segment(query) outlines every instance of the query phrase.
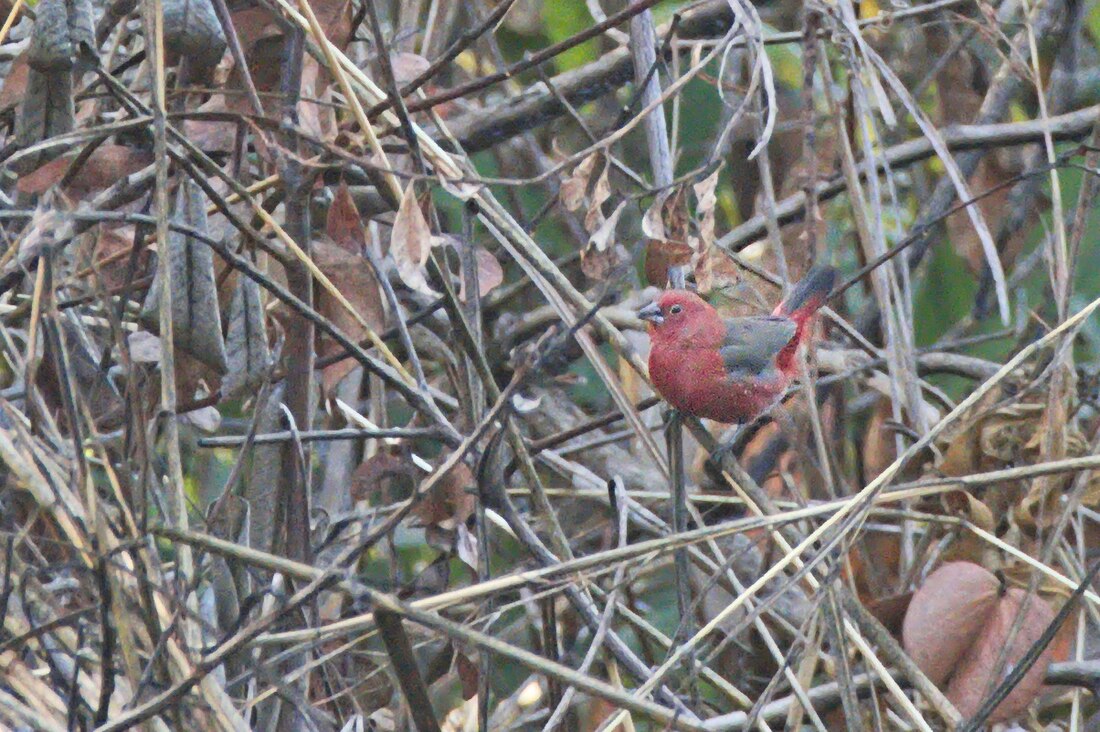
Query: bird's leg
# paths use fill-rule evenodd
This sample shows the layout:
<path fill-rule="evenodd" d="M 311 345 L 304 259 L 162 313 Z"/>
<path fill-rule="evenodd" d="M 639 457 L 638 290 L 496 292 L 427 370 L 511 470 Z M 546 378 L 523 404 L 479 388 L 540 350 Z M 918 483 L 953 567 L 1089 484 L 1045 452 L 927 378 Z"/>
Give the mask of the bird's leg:
<path fill-rule="evenodd" d="M 672 424 L 679 411 L 670 406 L 668 408 L 661 410 L 661 415 L 662 421 L 661 426 L 662 432 L 666 432 Z"/>
<path fill-rule="evenodd" d="M 707 462 L 720 471 L 725 457 L 733 452 L 735 446 L 739 444 L 740 440 L 748 425 L 744 423 L 738 423 L 734 428 L 729 438 L 720 442 L 710 454 Z"/>

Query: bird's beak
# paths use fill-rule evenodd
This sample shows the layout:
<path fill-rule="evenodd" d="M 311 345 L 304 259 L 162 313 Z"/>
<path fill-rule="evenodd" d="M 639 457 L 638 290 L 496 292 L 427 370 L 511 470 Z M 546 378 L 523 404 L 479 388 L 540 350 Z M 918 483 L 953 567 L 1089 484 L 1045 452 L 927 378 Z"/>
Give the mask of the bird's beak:
<path fill-rule="evenodd" d="M 656 302 L 652 302 L 638 311 L 637 316 L 641 319 L 658 326 L 662 324 L 664 320 L 661 310 Z"/>

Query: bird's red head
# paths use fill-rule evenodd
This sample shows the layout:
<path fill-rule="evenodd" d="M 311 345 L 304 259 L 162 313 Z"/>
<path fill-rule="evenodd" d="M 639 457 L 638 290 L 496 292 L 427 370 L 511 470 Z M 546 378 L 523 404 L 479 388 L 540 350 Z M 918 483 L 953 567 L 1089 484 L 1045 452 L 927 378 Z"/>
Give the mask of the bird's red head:
<path fill-rule="evenodd" d="M 652 335 L 666 341 L 675 341 L 680 339 L 693 337 L 700 324 L 716 319 L 714 308 L 695 293 L 685 290 L 667 290 L 659 298 L 639 311 L 638 317 L 649 322 Z"/>

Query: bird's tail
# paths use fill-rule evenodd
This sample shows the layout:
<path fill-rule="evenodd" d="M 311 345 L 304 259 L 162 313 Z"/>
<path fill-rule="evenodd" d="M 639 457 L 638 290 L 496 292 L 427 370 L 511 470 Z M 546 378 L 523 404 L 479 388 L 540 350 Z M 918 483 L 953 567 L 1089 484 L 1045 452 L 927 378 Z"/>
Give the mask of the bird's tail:
<path fill-rule="evenodd" d="M 837 273 L 834 268 L 827 266 L 815 266 L 794 286 L 789 297 L 777 306 L 773 314 L 793 320 L 800 326 L 823 305 L 834 285 Z"/>

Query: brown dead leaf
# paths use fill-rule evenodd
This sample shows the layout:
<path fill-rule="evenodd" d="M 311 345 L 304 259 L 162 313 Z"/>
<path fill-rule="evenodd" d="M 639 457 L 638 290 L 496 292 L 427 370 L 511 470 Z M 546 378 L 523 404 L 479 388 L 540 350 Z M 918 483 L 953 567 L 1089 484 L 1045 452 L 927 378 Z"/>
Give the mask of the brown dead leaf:
<path fill-rule="evenodd" d="M 303 62 L 302 79 L 302 97 L 297 106 L 300 126 L 309 134 L 321 140 L 334 140 L 337 132 L 337 122 L 335 108 L 332 104 L 332 96 L 331 79 L 326 69 L 314 58 L 307 56 Z"/>
<path fill-rule="evenodd" d="M 334 198 L 327 215 L 326 224 L 326 234 L 337 246 L 351 254 L 360 255 L 366 243 L 365 227 L 360 214 L 345 182 L 341 181 L 335 192 Z"/>
<path fill-rule="evenodd" d="M 669 268 L 673 266 L 683 266 L 689 264 L 691 260 L 692 249 L 686 243 L 682 244 L 668 241 L 651 241 L 646 250 L 645 269 L 646 279 L 649 284 L 662 287 L 667 283 Z"/>
<path fill-rule="evenodd" d="M 581 269 L 591 280 L 605 280 L 613 268 L 622 260 L 625 255 L 615 243 L 615 230 L 628 201 L 621 201 L 610 216 L 603 220 L 599 227 L 593 232 L 586 247 L 582 252 L 581 261 Z"/>
<path fill-rule="evenodd" d="M 890 400 L 881 397 L 876 405 L 864 433 L 863 447 L 861 454 L 863 465 L 863 481 L 870 481 L 874 479 L 893 462 L 896 457 L 896 449 L 894 433 L 885 427 L 886 423 L 892 419 Z"/>
<path fill-rule="evenodd" d="M 188 140 L 206 153 L 231 153 L 236 145 L 238 125 L 237 121 L 208 119 L 185 119 L 182 124 Z M 231 112 L 244 113 L 253 113 L 243 94 L 235 95 L 214 94 L 197 108 L 197 112 L 214 114 Z"/>
<path fill-rule="evenodd" d="M 79 201 L 101 192 L 121 179 L 143 169 L 153 161 L 150 152 L 121 145 L 106 143 L 96 148 L 64 188 L 65 195 L 72 201 Z M 17 185 L 19 192 L 31 195 L 40 195 L 63 179 L 74 159 L 75 155 L 56 159 L 19 178 Z"/>
<path fill-rule="evenodd" d="M 133 224 L 113 225 L 104 223 L 97 228 L 92 249 L 92 260 L 105 287 L 116 288 L 128 283 L 132 277 L 130 270 L 130 258 L 128 254 L 133 246 L 135 238 L 135 228 Z M 136 272 L 145 272 L 149 256 L 148 249 L 143 249 L 138 257 Z"/>
<path fill-rule="evenodd" d="M 698 292 L 705 294 L 715 289 L 714 266 L 716 259 L 709 250 L 700 250 L 698 237 L 690 237 L 689 246 L 692 251 L 691 264 Z"/>
<path fill-rule="evenodd" d="M 428 284 L 425 275 L 425 266 L 433 243 L 430 229 L 415 193 L 414 185 L 410 183 L 405 192 L 393 225 L 389 250 L 397 265 L 398 274 L 404 283 L 411 289 L 433 297 L 438 295 Z"/>
<path fill-rule="evenodd" d="M 895 637 L 901 638 L 904 619 L 913 596 L 912 592 L 886 596 L 867 602 L 867 608 L 882 625 Z"/>
<path fill-rule="evenodd" d="M 252 7 L 239 10 L 232 13 L 233 24 L 239 38 L 249 68 L 249 72 L 258 91 L 271 92 L 278 89 L 280 64 L 279 59 L 283 46 L 281 30 L 275 18 L 269 10 L 263 7 Z M 239 70 L 235 70 L 231 88 L 244 89 Z M 277 101 L 269 98 L 262 98 L 268 112 L 273 111 Z"/>
<path fill-rule="evenodd" d="M 384 330 L 385 316 L 380 286 L 368 260 L 357 254 L 352 254 L 327 239 L 314 242 L 313 259 L 316 265 L 365 320 L 376 333 Z M 367 330 L 333 295 L 318 285 L 315 290 L 318 313 L 330 320 L 344 333 L 357 343 L 366 337 Z M 332 393 L 341 380 L 356 367 L 357 363 L 349 358 L 324 368 L 322 374 L 322 385 L 326 393 Z M 343 347 L 327 336 L 322 336 L 318 353 L 321 358 L 343 351 Z"/>
<path fill-rule="evenodd" d="M 643 216 L 642 229 L 648 240 L 646 251 L 645 270 L 647 281 L 654 286 L 663 287 L 667 282 L 669 268 L 673 266 L 684 266 L 690 264 L 692 260 L 693 249 L 688 239 L 689 226 L 683 187 L 677 187 L 666 194 L 657 197 Z"/>
<path fill-rule="evenodd" d="M 453 531 L 459 524 L 464 524 L 474 511 L 475 505 L 475 496 L 467 490 L 475 484 L 474 478 L 469 468 L 464 463 L 459 463 L 449 471 L 416 506 L 412 511 L 425 526 L 435 526 Z"/>
<path fill-rule="evenodd" d="M 278 87 L 281 54 L 283 45 L 281 28 L 276 18 L 266 7 L 249 7 L 232 12 L 233 25 L 237 33 L 254 82 L 258 91 L 275 91 Z M 341 50 L 345 50 L 350 40 L 352 16 L 352 0 L 311 0 L 310 5 L 328 40 Z M 277 105 L 282 103 L 277 99 L 272 99 L 270 104 Z"/>
<path fill-rule="evenodd" d="M 709 249 L 715 242 L 715 222 L 716 218 L 715 211 L 717 201 L 716 190 L 720 169 L 716 169 L 711 175 L 693 186 L 697 201 L 696 214 L 699 220 L 699 228 L 702 247 Z"/>
<path fill-rule="evenodd" d="M 983 530 L 991 532 L 995 530 L 996 519 L 988 505 L 966 490 L 960 489 L 946 492 L 939 497 L 942 509 L 946 514 L 966 520 Z M 996 562 L 996 553 L 986 541 L 970 530 L 961 530 L 950 533 L 951 543 L 942 551 L 941 560 L 945 562 L 963 561 L 975 563 L 982 566 L 994 566 L 989 562 Z"/>
<path fill-rule="evenodd" d="M 503 282 L 504 274 L 500 263 L 492 253 L 478 246 L 475 250 L 475 256 L 477 264 L 477 283 L 480 297 L 484 297 Z M 465 287 L 465 280 L 460 285 L 459 299 L 465 302 L 467 298 Z"/>
<path fill-rule="evenodd" d="M 14 59 L 0 89 L 0 111 L 5 111 L 20 104 L 26 95 L 27 91 L 30 69 L 27 52 L 23 51 Z"/>
<path fill-rule="evenodd" d="M 599 153 L 593 153 L 587 157 L 574 169 L 572 173 L 562 184 L 559 192 L 559 196 L 563 206 L 568 211 L 577 211 L 584 203 L 586 196 L 590 178 L 600 158 Z"/>
<path fill-rule="evenodd" d="M 864 603 L 869 605 L 878 598 L 893 592 L 899 581 L 898 568 L 901 557 L 901 541 L 899 535 L 880 532 L 869 532 L 862 536 L 849 552 L 845 573 L 849 575 L 859 597 Z"/>
<path fill-rule="evenodd" d="M 596 182 L 588 202 L 588 208 L 584 220 L 585 230 L 590 234 L 594 234 L 602 227 L 606 220 L 603 210 L 603 205 L 611 196 L 611 189 L 609 177 L 609 165 L 605 165 L 603 170 Z"/>
<path fill-rule="evenodd" d="M 353 9 L 351 0 L 311 0 L 310 5 L 317 18 L 318 22 L 325 33 L 326 38 L 341 50 L 345 49 L 350 41 L 351 24 L 353 19 Z"/>
<path fill-rule="evenodd" d="M 992 531 L 995 523 L 992 511 L 982 502 L 965 490 L 952 490 L 941 495 L 941 499 L 947 512 L 972 523 L 984 531 Z"/>
<path fill-rule="evenodd" d="M 391 55 L 391 64 L 395 79 L 399 87 L 403 87 L 413 81 L 430 68 L 430 62 L 421 55 L 409 52 L 399 52 Z"/>
<path fill-rule="evenodd" d="M 383 479 L 398 477 L 413 477 L 416 472 L 415 468 L 409 460 L 387 452 L 379 452 L 359 465 L 353 473 L 351 479 L 350 493 L 354 501 L 367 500 L 375 496 L 380 488 L 380 483 Z"/>
<path fill-rule="evenodd" d="M 464 652 L 456 652 L 455 658 L 456 668 L 461 684 L 463 699 L 468 701 L 477 695 L 480 676 L 480 670 L 478 664 L 473 661 Z"/>
<path fill-rule="evenodd" d="M 938 442 L 942 455 L 936 466 L 939 473 L 948 476 L 960 476 L 1041 462 L 1043 442 L 1049 422 L 1046 410 L 1046 394 L 1040 390 L 1031 390 L 1023 400 L 1013 397 L 1019 388 L 1014 382 L 1008 382 L 984 398 L 974 411 L 978 416 L 962 423 L 941 437 Z M 1023 528 L 1031 530 L 1056 518 L 1058 514 L 1057 500 L 1063 486 L 1072 478 L 1071 474 L 1032 481 L 1022 480 L 1003 481 L 986 485 L 978 494 L 996 518 L 1010 516 Z M 1078 457 L 1088 453 L 1088 446 L 1078 423 L 1066 424 L 1065 457 Z"/>

